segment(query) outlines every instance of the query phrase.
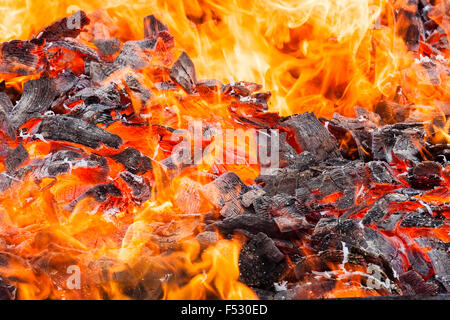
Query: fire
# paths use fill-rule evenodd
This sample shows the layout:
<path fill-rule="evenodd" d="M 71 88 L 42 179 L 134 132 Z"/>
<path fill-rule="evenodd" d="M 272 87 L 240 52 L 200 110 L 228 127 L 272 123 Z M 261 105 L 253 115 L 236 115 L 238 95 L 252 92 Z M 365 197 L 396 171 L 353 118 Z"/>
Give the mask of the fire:
<path fill-rule="evenodd" d="M 92 22 L 77 39 L 91 49 L 95 50 L 94 40 L 116 37 L 122 42 L 144 38 L 143 19 L 153 13 L 167 25 L 176 42 L 174 50 L 159 40 L 151 68 L 138 72 L 128 67 L 115 71 L 101 82 L 129 92 L 131 103 L 127 110 L 132 123 L 134 114 L 143 113 L 151 122 L 151 127 L 127 126 L 119 122 L 109 125 L 108 131 L 119 135 L 127 143 L 120 150 L 131 147 L 144 151 L 152 160 L 153 172 L 144 174 L 142 178 L 152 182 L 151 196 L 138 206 L 113 194 L 108 202 L 101 203 L 81 196 L 95 185 L 116 182 L 125 166 L 111 160 L 115 150 L 105 146 L 96 151 L 107 163 L 111 171 L 99 173 L 84 162 L 55 178 L 29 176 L 0 195 L 0 230 L 9 244 L 0 243 L 0 252 L 14 246 L 14 254 L 7 255 L 5 266 L 0 262 L 0 276 L 16 280 L 20 299 L 91 299 L 142 297 L 134 290 L 141 279 L 146 279 L 145 298 L 184 299 L 257 299 L 256 293 L 239 281 L 239 254 L 244 239 L 217 239 L 202 251 L 200 241 L 192 235 L 204 232 L 204 220 L 213 208 L 201 189 L 216 176 L 233 170 L 245 183 L 252 183 L 260 171 L 259 165 L 218 164 L 209 156 L 205 162 L 174 177 L 168 176 L 161 164 L 177 143 L 167 127 L 187 130 L 190 120 L 201 118 L 212 127 L 245 129 L 246 125 L 233 120 L 228 101 L 219 95 L 202 99 L 179 99 L 180 89 L 166 95 L 158 94 L 145 103 L 130 89 L 125 79 L 131 75 L 145 88 L 154 88 L 166 79 L 157 71 L 168 68 L 185 50 L 194 61 L 198 79 L 214 78 L 226 83 L 241 79 L 263 85 L 272 95 L 268 113 L 278 113 L 283 116 L 310 111 L 319 117 L 331 118 L 335 112 L 354 117 L 354 105 L 374 111 L 383 99 L 397 101 L 399 105 L 417 104 L 417 118 L 435 120 L 435 112 L 443 116 L 442 103 L 450 101 L 449 50 L 433 53 L 421 35 L 417 48 L 411 51 L 404 39 L 406 22 L 394 15 L 399 8 L 408 12 L 408 1 L 370 0 L 234 0 L 228 1 L 208 0 L 134 1 L 112 0 L 60 0 L 57 4 L 25 0 L 5 0 L 0 8 L 0 42 L 32 38 L 50 23 L 80 10 L 87 12 Z M 368 296 L 380 293 L 359 288 L 363 270 L 351 270 L 333 265 L 334 276 L 345 278 L 327 297 Z M 77 75 L 84 71 L 83 59 L 67 50 L 58 48 L 51 51 L 52 77 L 68 67 Z M 27 153 L 34 159 L 44 159 L 54 145 L 44 140 L 32 141 L 25 137 Z M 44 74 L 12 76 L 0 70 L 0 80 L 5 80 L 6 87 L 22 92 L 27 81 L 39 78 Z M 66 290 L 67 275 L 60 272 L 73 264 L 80 267 L 84 286 L 80 291 Z M 450 142 L 449 121 L 432 125 L 432 139 Z M 430 16 L 449 33 L 448 23 L 438 9 Z M 448 202 L 448 191 L 436 195 L 436 190 L 421 197 Z M 341 148 L 356 150 L 349 135 L 342 141 Z M 438 64 L 439 74 L 428 74 L 427 63 Z M 342 194 L 331 194 L 323 199 L 324 203 L 337 200 Z M 120 190 L 127 190 L 127 199 L 133 199 L 133 192 L 122 183 Z M 81 100 L 64 107 L 75 111 Z M 30 269 L 29 257 L 40 273 Z M 161 244 L 160 234 L 171 240 Z M 25 123 L 24 128 L 32 128 L 34 123 Z M 444 231 L 437 238 L 448 238 Z M 118 54 L 108 57 L 112 61 Z M 205 143 L 214 146 L 216 141 Z"/>
<path fill-rule="evenodd" d="M 99 37 L 118 36 L 121 40 L 142 39 L 142 23 L 144 16 L 151 12 L 158 13 L 158 17 L 167 24 L 179 47 L 187 51 L 197 67 L 198 74 L 203 78 L 214 77 L 227 82 L 229 77 L 261 83 L 273 93 L 271 109 L 285 115 L 313 110 L 319 116 L 331 117 L 336 110 L 344 115 L 353 115 L 353 106 L 359 105 L 371 110 L 381 97 L 394 98 L 397 93 L 396 83 L 404 88 L 406 102 L 434 106 L 435 100 L 449 101 L 448 75 L 441 73 L 441 86 L 432 85 L 423 66 L 418 63 L 413 72 L 405 73 L 417 60 L 426 48 L 421 46 L 415 55 L 408 51 L 403 39 L 404 32 L 401 18 L 397 23 L 394 12 L 399 9 L 409 10 L 407 1 L 367 0 L 359 1 L 343 0 L 295 1 L 288 0 L 264 1 L 250 0 L 216 1 L 212 0 L 200 1 L 129 1 L 125 6 L 121 0 L 95 1 L 58 1 L 58 5 L 43 4 L 36 1 L 17 1 L 7 0 L 1 9 L 2 20 L 0 24 L 1 40 L 26 39 L 35 34 L 48 23 L 81 9 L 90 12 L 101 9 L 105 10 L 111 18 L 105 18 L 105 14 L 97 13 L 98 21 L 93 28 Z M 442 11 L 436 9 L 434 15 L 436 22 L 448 29 L 448 22 L 442 17 L 445 1 L 442 1 Z M 44 11 L 46 19 L 39 19 Z M 445 58 L 449 57 L 448 51 L 444 51 Z"/>

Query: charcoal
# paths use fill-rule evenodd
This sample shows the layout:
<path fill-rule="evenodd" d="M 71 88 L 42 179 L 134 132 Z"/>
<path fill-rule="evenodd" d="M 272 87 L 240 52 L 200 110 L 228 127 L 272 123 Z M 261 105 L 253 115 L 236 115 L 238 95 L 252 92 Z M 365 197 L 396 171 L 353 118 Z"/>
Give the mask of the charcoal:
<path fill-rule="evenodd" d="M 91 188 L 83 194 L 74 200 L 64 207 L 66 210 L 71 211 L 74 209 L 78 202 L 86 198 L 92 198 L 99 203 L 103 203 L 107 201 L 111 197 L 121 197 L 122 195 L 121 190 L 111 183 L 106 183 L 108 184 L 103 184 L 95 186 Z"/>
<path fill-rule="evenodd" d="M 448 292 L 450 292 L 450 255 L 448 251 L 440 250 L 432 250 L 427 252 L 431 262 L 434 271 L 436 275 L 436 279 L 444 285 Z"/>
<path fill-rule="evenodd" d="M 74 74 L 70 69 L 64 69 L 58 76 L 54 78 L 55 85 L 55 89 L 57 93 L 57 97 L 52 104 L 52 108 L 56 107 L 62 104 L 68 96 L 76 87 L 79 83 L 81 79 Z"/>
<path fill-rule="evenodd" d="M 12 104 L 7 95 L 2 92 L 0 92 L 0 131 L 1 131 L 8 137 L 12 139 L 16 138 L 15 137 L 15 131 L 11 123 L 9 114 L 13 108 Z"/>
<path fill-rule="evenodd" d="M 292 131 L 301 150 L 310 152 L 314 156 L 317 161 L 322 161 L 331 158 L 342 158 L 336 141 L 329 133 L 316 117 L 313 113 L 304 113 L 302 114 L 292 115 L 280 123 L 280 126 Z"/>
<path fill-rule="evenodd" d="M 241 199 L 241 203 L 244 207 L 248 208 L 249 207 L 253 204 L 254 200 L 261 197 L 265 195 L 265 191 L 260 189 L 253 189 L 255 190 L 251 190 L 242 195 Z"/>
<path fill-rule="evenodd" d="M 145 106 L 147 102 L 152 96 L 151 92 L 134 77 L 130 75 L 125 78 L 125 82 L 129 90 L 130 90 L 140 98 L 140 103 L 144 106 Z"/>
<path fill-rule="evenodd" d="M 287 290 L 279 292 L 274 296 L 274 300 L 293 300 L 316 299 L 323 299 L 327 293 L 334 289 L 336 285 L 336 279 L 327 279 L 325 280 L 317 280 L 313 282 L 308 282 L 303 284 L 299 284 L 294 287 Z"/>
<path fill-rule="evenodd" d="M 372 161 L 367 164 L 367 166 L 369 170 L 371 178 L 374 183 L 383 184 L 387 184 L 396 185 L 400 184 L 400 183 L 394 175 L 388 164 L 382 161 Z"/>
<path fill-rule="evenodd" d="M 376 223 L 384 219 L 388 212 L 387 210 L 388 208 L 388 202 L 383 198 L 374 203 L 374 204 L 367 212 L 364 217 L 362 221 L 363 225 L 370 225 L 374 223 Z"/>
<path fill-rule="evenodd" d="M 404 212 L 396 212 L 392 214 L 391 214 L 389 218 L 385 220 L 381 221 L 377 223 L 377 227 L 379 230 L 390 231 L 394 231 L 400 221 L 402 220 L 406 213 Z"/>
<path fill-rule="evenodd" d="M 147 67 L 150 63 L 152 56 L 151 52 L 155 50 L 157 42 L 155 39 L 146 39 L 148 40 L 130 41 L 123 44 L 122 50 L 115 60 L 115 64 L 123 67 L 128 66 L 134 69 L 143 69 Z"/>
<path fill-rule="evenodd" d="M 161 38 L 164 42 L 166 49 L 173 48 L 175 44 L 173 36 L 169 33 L 168 28 L 153 15 L 151 15 L 144 18 L 144 35 L 146 39 L 157 38 Z"/>
<path fill-rule="evenodd" d="M 381 118 L 380 115 L 369 110 L 368 109 L 357 106 L 355 106 L 354 109 L 356 116 L 357 119 L 365 120 L 378 126 L 381 122 Z"/>
<path fill-rule="evenodd" d="M 197 81 L 195 67 L 193 63 L 187 54 L 184 51 L 173 65 L 170 71 L 170 75 L 171 79 L 179 85 L 189 94 L 193 92 L 196 87 Z"/>
<path fill-rule="evenodd" d="M 283 233 L 295 231 L 306 230 L 313 228 L 313 227 L 314 226 L 307 222 L 305 218 L 297 216 L 293 217 L 285 216 L 281 216 L 279 217 L 275 217 L 274 220 L 278 227 L 281 233 L 282 232 Z"/>
<path fill-rule="evenodd" d="M 38 133 L 41 134 L 44 139 L 77 143 L 94 149 L 99 148 L 101 143 L 109 147 L 118 148 L 124 143 L 120 137 L 96 126 L 87 123 L 81 120 L 65 116 L 51 116 L 49 117 L 45 117 L 39 126 Z"/>
<path fill-rule="evenodd" d="M 343 242 L 349 246 L 352 252 L 358 251 L 366 257 L 370 258 L 381 259 L 381 263 L 388 265 L 396 274 L 402 274 L 405 270 L 405 265 L 399 250 L 391 241 L 378 231 L 368 228 L 360 226 L 356 221 L 348 219 L 341 222 L 334 218 L 322 218 L 316 226 L 311 239 L 312 248 L 317 251 L 322 251 L 334 248 L 341 251 Z"/>
<path fill-rule="evenodd" d="M 139 150 L 129 147 L 122 152 L 118 154 L 111 156 L 111 158 L 120 163 L 123 164 L 126 169 L 133 174 L 143 174 L 147 172 L 152 169 L 151 159 L 141 154 Z"/>
<path fill-rule="evenodd" d="M 17 289 L 16 287 L 11 284 L 10 284 L 1 277 L 0 278 L 0 301 L 14 300 L 16 299 Z"/>
<path fill-rule="evenodd" d="M 0 46 L 0 56 L 2 61 L 0 64 L 0 73 L 8 73 L 22 75 L 30 75 L 42 71 L 45 66 L 45 57 L 41 45 L 28 41 L 13 40 L 11 41 L 2 43 Z"/>
<path fill-rule="evenodd" d="M 249 241 L 242 247 L 239 258 L 240 281 L 250 286 L 264 289 L 268 289 L 272 288 L 274 283 L 277 282 L 284 272 L 286 268 L 285 256 L 276 246 L 272 239 L 270 239 L 265 233 L 259 233 Z"/>
<path fill-rule="evenodd" d="M 121 178 L 125 181 L 132 190 L 132 194 L 133 200 L 139 203 L 146 202 L 151 196 L 151 187 L 150 182 L 145 177 L 139 176 L 127 171 L 119 173 Z"/>
<path fill-rule="evenodd" d="M 158 37 L 158 36 L 161 32 L 168 31 L 168 29 L 166 25 L 165 25 L 161 22 L 153 15 L 149 15 L 144 18 L 144 35 L 146 39 Z"/>
<path fill-rule="evenodd" d="M 94 87 L 86 88 L 80 91 L 79 91 L 67 100 L 66 103 L 68 105 L 81 100 L 85 101 L 86 104 L 91 104 L 95 103 L 110 106 L 119 106 L 121 101 L 120 93 L 114 84 L 109 84 L 109 85 L 98 87 Z"/>
<path fill-rule="evenodd" d="M 392 124 L 401 122 L 405 122 L 408 118 L 409 114 L 411 111 L 411 105 L 401 105 L 392 101 L 388 101 L 383 99 L 375 105 L 375 112 L 381 117 L 382 121 L 386 124 Z"/>
<path fill-rule="evenodd" d="M 328 129 L 337 139 L 340 133 L 335 129 L 342 128 L 346 131 L 341 131 L 340 135 L 344 145 L 349 149 L 347 153 L 355 152 L 353 149 L 357 149 L 359 159 L 367 161 L 370 160 L 370 156 L 372 140 L 371 131 L 376 128 L 376 124 L 368 119 L 370 115 L 360 116 L 356 119 L 344 117 L 335 112 L 331 121 L 331 124 L 328 125 Z M 352 146 L 351 140 L 353 139 L 356 146 Z M 349 157 L 353 159 L 357 157 Z M 352 139 L 349 139 L 349 134 L 350 136 Z"/>
<path fill-rule="evenodd" d="M 97 103 L 87 105 L 84 103 L 82 103 L 73 108 L 71 112 L 66 116 L 77 118 L 85 121 L 91 124 L 98 124 L 100 123 L 108 126 L 116 121 L 111 114 L 112 111 L 118 109 L 114 106 L 111 106 L 99 104 L 95 104 Z"/>
<path fill-rule="evenodd" d="M 409 248 L 407 248 L 407 257 L 412 269 L 422 276 L 423 277 L 427 277 L 430 273 L 432 271 L 430 263 L 427 261 L 423 253 L 417 249 L 413 247 Z"/>
<path fill-rule="evenodd" d="M 16 130 L 23 124 L 29 120 L 40 116 L 44 112 L 48 110 L 52 103 L 56 95 L 55 82 L 51 79 L 44 77 L 26 82 L 22 96 L 13 109 L 11 113 L 11 123 Z"/>
<path fill-rule="evenodd" d="M 295 191 L 298 187 L 305 180 L 312 178 L 312 174 L 309 170 L 299 174 L 299 171 L 294 169 L 285 168 L 283 169 L 277 169 L 273 174 L 267 175 L 260 175 L 254 180 L 258 183 L 264 183 L 264 190 L 269 196 L 280 194 L 294 195 Z"/>
<path fill-rule="evenodd" d="M 210 228 L 215 226 L 220 231 L 227 234 L 232 234 L 236 231 L 243 230 L 247 231 L 253 234 L 258 234 L 256 233 L 262 232 L 273 238 L 284 238 L 279 230 L 279 229 L 274 220 L 260 215 L 251 214 L 243 213 L 245 214 L 230 217 L 226 218 L 222 221 L 212 224 Z"/>
<path fill-rule="evenodd" d="M 392 154 L 403 160 L 406 160 L 414 162 L 419 162 L 421 158 L 420 151 L 417 146 L 424 145 L 423 140 L 425 134 L 422 123 L 400 123 L 391 125 L 385 126 L 372 132 L 372 148 L 373 158 L 376 160 L 381 160 L 391 162 L 392 160 Z"/>
<path fill-rule="evenodd" d="M 18 147 L 9 151 L 5 160 L 5 167 L 8 172 L 13 172 L 28 160 L 29 156 L 27 151 L 23 145 L 24 144 L 20 144 Z"/>
<path fill-rule="evenodd" d="M 402 294 L 406 296 L 419 295 L 434 295 L 438 293 L 438 287 L 436 284 L 429 281 L 425 281 L 416 271 L 410 270 L 400 276 L 402 292 Z"/>
<path fill-rule="evenodd" d="M 415 238 L 415 241 L 420 247 L 430 249 L 445 251 L 449 251 L 450 249 L 450 243 L 446 243 L 439 239 L 434 237 L 426 236 L 421 237 Z"/>
<path fill-rule="evenodd" d="M 239 215 L 244 213 L 245 211 L 244 209 L 238 200 L 233 199 L 226 202 L 222 208 L 221 207 L 220 213 L 222 217 L 230 217 Z"/>
<path fill-rule="evenodd" d="M 427 228 L 437 228 L 443 225 L 444 221 L 443 217 L 436 217 L 429 213 L 427 208 L 421 208 L 417 210 L 409 213 L 405 216 L 400 224 L 401 227 L 406 227 Z"/>
<path fill-rule="evenodd" d="M 107 78 L 116 71 L 120 69 L 120 66 L 117 65 L 112 63 L 99 63 L 94 61 L 90 61 L 86 66 L 86 72 L 94 83 L 100 83 Z"/>
<path fill-rule="evenodd" d="M 238 97 L 248 97 L 253 93 L 262 89 L 262 85 L 255 83 L 243 81 L 239 81 L 241 82 L 235 82 L 228 84 L 222 86 L 221 90 L 223 94 Z"/>
<path fill-rule="evenodd" d="M 93 42 L 99 51 L 104 55 L 112 55 L 116 53 L 120 50 L 121 46 L 121 42 L 119 39 L 115 38 L 111 38 L 109 39 L 98 39 L 93 41 Z"/>
<path fill-rule="evenodd" d="M 204 186 L 202 191 L 204 195 L 211 203 L 217 207 L 223 207 L 227 202 L 236 201 L 238 202 L 239 195 L 246 193 L 248 190 L 248 188 L 235 173 L 231 172 L 227 172 L 219 177 L 214 181 Z"/>
<path fill-rule="evenodd" d="M 7 114 L 9 114 L 12 110 L 14 106 L 13 105 L 8 95 L 5 93 L 1 91 L 0 92 L 0 110 L 1 110 Z"/>
<path fill-rule="evenodd" d="M 295 169 L 300 171 L 304 171 L 308 170 L 312 167 L 318 165 L 318 163 L 310 152 L 306 151 L 305 151 L 300 154 L 296 156 L 295 155 L 295 159 L 290 167 L 290 168 Z"/>
<path fill-rule="evenodd" d="M 204 249 L 212 245 L 218 241 L 219 241 L 219 235 L 217 232 L 205 231 L 206 232 L 199 233 L 196 237 L 196 239 Z"/>
<path fill-rule="evenodd" d="M 71 38 L 66 38 L 63 40 L 58 40 L 52 41 L 47 43 L 45 48 L 48 50 L 52 50 L 65 49 L 74 52 L 83 56 L 84 57 L 94 61 L 101 62 L 105 60 L 96 50 L 77 41 Z"/>
<path fill-rule="evenodd" d="M 439 163 L 431 161 L 425 161 L 416 165 L 408 171 L 408 174 L 407 178 L 412 187 L 419 189 L 431 189 L 438 186 L 442 183 L 442 167 Z"/>
<path fill-rule="evenodd" d="M 340 192 L 344 195 L 338 199 L 337 206 L 341 210 L 350 208 L 354 204 L 356 193 L 356 188 L 363 184 L 367 185 L 367 175 L 363 162 L 355 162 L 350 165 L 345 165 L 341 167 L 327 169 L 322 172 L 318 177 L 311 179 L 305 183 L 309 190 L 312 191 L 318 190 L 320 192 L 318 197 L 320 198 Z"/>
<path fill-rule="evenodd" d="M 219 81 L 215 79 L 208 79 L 204 80 L 201 80 L 197 82 L 196 87 L 198 93 L 203 96 L 209 96 L 217 94 L 220 90 L 222 83 Z"/>
<path fill-rule="evenodd" d="M 68 37 L 74 38 L 78 36 L 84 27 L 90 23 L 89 19 L 84 11 L 77 11 L 72 16 L 60 19 L 44 29 L 37 35 L 36 39 L 45 39 L 48 41 Z"/>
<path fill-rule="evenodd" d="M 3 172 L 1 173 L 0 174 L 0 192 L 2 192 L 8 189 L 11 185 L 14 180 L 8 173 L 4 172 Z"/>
<path fill-rule="evenodd" d="M 313 158 L 311 154 L 307 152 L 303 152 L 302 154 L 298 155 L 294 148 L 287 142 L 287 133 L 283 132 L 279 134 L 279 167 L 282 168 L 289 166 L 292 168 L 298 169 L 303 171 L 308 169 L 309 160 Z M 271 145 L 271 140 L 268 140 L 268 145 Z M 305 169 L 302 168 L 303 164 L 305 167 Z"/>
<path fill-rule="evenodd" d="M 397 137 L 397 140 L 394 145 L 392 151 L 393 154 L 400 159 L 404 160 L 408 160 L 412 162 L 416 162 L 420 161 L 422 157 L 421 158 L 420 150 L 417 146 L 423 146 L 423 139 L 422 141 L 423 136 L 416 130 L 404 130 L 402 135 Z"/>

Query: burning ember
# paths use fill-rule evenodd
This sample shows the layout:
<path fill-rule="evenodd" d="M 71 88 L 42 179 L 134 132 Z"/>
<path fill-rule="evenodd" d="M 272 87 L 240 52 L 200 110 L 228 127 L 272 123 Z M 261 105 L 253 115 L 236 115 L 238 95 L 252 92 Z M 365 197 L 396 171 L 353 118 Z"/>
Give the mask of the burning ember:
<path fill-rule="evenodd" d="M 30 1 L 7 0 L 0 10 L 0 158 L 0 299 L 304 299 L 379 296 L 447 295 L 450 291 L 449 219 L 450 215 L 450 76 L 449 61 L 450 3 L 442 0 L 215 1 L 75 1 L 60 1 L 59 5 Z"/>

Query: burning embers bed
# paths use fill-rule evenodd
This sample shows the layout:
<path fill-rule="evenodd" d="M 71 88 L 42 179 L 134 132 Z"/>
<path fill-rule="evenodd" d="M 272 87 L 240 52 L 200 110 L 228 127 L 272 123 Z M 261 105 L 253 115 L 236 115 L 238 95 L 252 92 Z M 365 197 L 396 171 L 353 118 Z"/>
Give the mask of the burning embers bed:
<path fill-rule="evenodd" d="M 152 16 L 144 18 L 145 39 L 123 42 L 116 38 L 96 38 L 95 29 L 109 19 L 104 11 L 89 15 L 81 12 L 51 24 L 30 41 L 12 41 L 1 44 L 0 71 L 4 80 L 0 92 L 0 114 L 2 171 L 0 178 L 0 299 L 177 299 L 298 299 L 395 295 L 442 295 L 450 292 L 449 223 L 450 184 L 448 130 L 449 103 L 439 102 L 440 113 L 431 114 L 406 102 L 400 89 L 396 101 L 382 99 L 372 111 L 355 106 L 352 119 L 336 113 L 330 121 L 307 112 L 284 117 L 268 111 L 269 92 L 261 92 L 263 86 L 248 82 L 222 83 L 216 80 L 197 80 L 194 64 L 186 53 L 174 49 L 174 39 L 165 25 Z M 430 37 L 443 30 L 423 13 L 417 23 L 425 23 L 427 41 L 421 41 L 415 24 L 404 35 L 410 50 L 427 49 L 427 57 L 418 61 L 436 81 L 449 75 L 444 56 L 449 52 L 445 35 Z"/>

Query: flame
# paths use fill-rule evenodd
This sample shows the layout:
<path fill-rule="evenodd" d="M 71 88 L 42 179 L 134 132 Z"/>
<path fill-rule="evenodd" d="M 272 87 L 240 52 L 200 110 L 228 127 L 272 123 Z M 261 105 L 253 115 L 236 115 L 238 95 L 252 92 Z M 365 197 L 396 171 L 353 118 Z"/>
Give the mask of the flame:
<path fill-rule="evenodd" d="M 408 10 L 408 1 L 368 0 L 232 0 L 228 1 L 208 0 L 59 0 L 56 4 L 33 0 L 4 0 L 0 8 L 0 41 L 31 38 L 50 23 L 79 10 L 89 12 L 93 22 L 78 39 L 94 49 L 90 40 L 117 37 L 123 42 L 143 38 L 143 17 L 154 13 L 167 24 L 176 41 L 174 52 L 158 56 L 154 65 L 167 68 L 184 49 L 194 61 L 199 79 L 213 78 L 226 82 L 240 79 L 262 84 L 273 93 L 269 110 L 285 116 L 312 110 L 316 115 L 331 118 L 335 111 L 352 117 L 355 104 L 372 111 L 381 98 L 430 107 L 418 110 L 423 119 L 439 109 L 439 102 L 449 101 L 448 61 L 450 53 L 444 50 L 442 58 L 432 53 L 425 56 L 426 47 L 416 52 L 409 50 L 402 37 L 403 24 L 394 16 L 399 7 Z M 105 181 L 105 177 L 85 167 L 74 168 L 67 174 L 37 182 L 31 175 L 0 195 L 0 230 L 15 254 L 0 243 L 0 259 L 5 255 L 6 266 L 0 266 L 0 275 L 18 282 L 19 299 L 104 299 L 124 299 L 137 293 L 125 294 L 143 278 L 151 285 L 163 278 L 162 294 L 145 288 L 151 298 L 162 297 L 166 299 L 256 299 L 256 294 L 239 281 L 238 258 L 243 239 L 218 240 L 201 253 L 200 244 L 192 235 L 202 230 L 202 220 L 212 207 L 201 193 L 201 187 L 211 181 L 211 175 L 234 171 L 248 184 L 259 174 L 258 166 L 218 165 L 210 158 L 207 162 L 172 179 L 156 165 L 153 173 L 145 176 L 153 182 L 152 198 L 139 206 L 113 199 L 110 203 L 98 203 L 89 198 L 80 200 L 72 212 L 63 208 L 89 188 Z M 212 101 L 198 99 L 181 103 L 174 94 L 158 95 L 145 106 L 133 95 L 130 110 L 151 116 L 152 123 L 186 129 L 190 120 L 200 117 L 206 122 L 221 127 L 246 128 L 231 119 L 227 102 L 215 97 Z M 124 128 L 123 124 L 115 123 L 107 129 L 118 134 L 128 143 L 125 147 L 134 147 L 150 155 L 156 164 L 165 159 L 174 146 L 174 141 L 160 128 Z M 132 75 L 148 88 L 154 88 L 159 76 L 150 69 L 139 73 L 125 67 L 103 81 L 126 89 L 125 76 Z M 66 289 L 67 274 L 60 273 L 71 265 L 80 266 L 84 286 L 80 291 Z M 70 65 L 77 74 L 83 71 L 82 59 L 63 51 L 61 58 L 55 62 L 55 74 Z M 25 82 L 41 75 L 22 76 L 0 74 L 6 86 L 21 93 Z M 32 159 L 42 158 L 50 151 L 51 144 L 38 140 L 25 145 Z M 336 297 L 377 294 L 352 286 L 338 287 L 329 295 Z M 448 122 L 441 127 L 436 127 L 437 139 L 450 141 Z M 440 72 L 436 75 L 427 74 L 426 58 L 432 57 Z M 437 9 L 431 17 L 448 32 L 448 24 Z M 108 160 L 111 170 L 108 175 L 115 178 L 124 167 Z M 158 233 L 169 235 L 173 243 L 159 243 Z M 161 257 L 163 245 L 177 252 Z M 349 283 L 360 283 L 359 273 L 349 278 Z M 335 201 L 338 195 L 332 195 L 322 201 Z M 106 156 L 112 152 L 105 148 L 98 152 Z M 189 197 L 193 197 L 199 204 L 193 207 Z M 33 271 L 26 257 L 33 257 Z M 347 149 L 349 140 L 342 142 Z M 186 190 L 190 193 L 186 202 Z"/>
<path fill-rule="evenodd" d="M 394 98 L 398 89 L 393 83 L 401 85 L 408 101 L 413 103 L 435 106 L 435 100 L 449 101 L 448 77 L 442 72 L 441 86 L 432 85 L 421 63 L 411 68 L 420 56 L 409 51 L 399 33 L 403 27 L 394 17 L 394 12 L 400 8 L 408 10 L 407 1 L 367 0 L 358 1 L 346 0 L 303 0 L 250 1 L 234 0 L 225 2 L 214 0 L 129 1 L 126 5 L 121 0 L 93 1 L 78 0 L 74 1 L 60 0 L 57 5 L 24 0 L 7 0 L 0 10 L 2 18 L 0 22 L 0 40 L 26 39 L 35 34 L 48 23 L 80 9 L 90 12 L 103 8 L 110 17 L 107 25 L 98 22 L 95 29 L 102 37 L 116 36 L 123 40 L 143 38 L 142 20 L 146 14 L 155 13 L 168 25 L 177 42 L 179 48 L 184 48 L 193 60 L 201 77 L 229 81 L 228 77 L 261 83 L 273 93 L 271 109 L 283 115 L 308 111 L 313 111 L 319 116 L 330 117 L 336 110 L 344 115 L 353 115 L 353 106 L 359 105 L 371 110 L 380 97 Z M 445 28 L 448 24 L 436 6 L 435 20 Z M 44 11 L 46 20 L 40 18 Z M 447 60 L 450 53 L 444 52 Z"/>

